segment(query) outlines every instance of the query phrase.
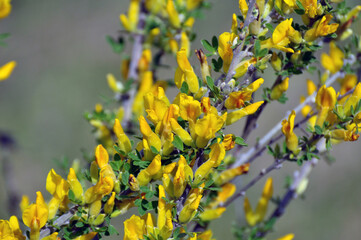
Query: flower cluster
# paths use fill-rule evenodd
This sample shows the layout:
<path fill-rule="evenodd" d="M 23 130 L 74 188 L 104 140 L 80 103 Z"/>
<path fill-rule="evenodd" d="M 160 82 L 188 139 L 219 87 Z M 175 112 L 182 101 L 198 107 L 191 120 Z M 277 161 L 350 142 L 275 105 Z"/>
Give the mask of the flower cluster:
<path fill-rule="evenodd" d="M 230 30 L 212 38 L 211 42 L 202 39 L 203 49 L 196 50 L 192 56 L 191 42 L 194 38 L 192 27 L 196 17 L 209 5 L 203 0 L 131 0 L 128 12 L 120 15 L 120 21 L 126 32 L 116 40 L 109 36 L 108 40 L 115 53 L 124 52 L 124 38 L 133 39 L 131 56 L 122 60 L 120 74 L 123 80 L 119 82 L 113 74 L 107 74 L 107 82 L 114 95 L 115 109 L 106 109 L 98 103 L 94 111 L 85 115 L 93 127 L 98 144 L 86 170 L 82 171 L 76 162 L 70 167 L 66 179 L 51 169 L 46 180 L 46 189 L 53 197 L 46 203 L 41 192 L 37 192 L 34 204 L 25 195 L 20 203 L 23 223 L 27 226 L 26 236 L 32 239 L 93 239 L 117 233 L 110 220 L 135 207 L 139 212 L 124 221 L 124 240 L 145 239 L 198 239 L 213 240 L 209 222 L 220 217 L 235 199 L 244 197 L 244 216 L 247 226 L 236 226 L 235 232 L 238 239 L 262 239 L 272 227 L 291 199 L 303 193 L 307 185 L 307 174 L 297 174 L 292 184 L 288 184 L 284 200 L 275 201 L 272 178 L 267 179 L 255 211 L 245 192 L 272 170 L 281 168 L 283 162 L 296 163 L 304 167 L 313 160 L 317 159 L 334 144 L 344 141 L 356 141 L 359 137 L 358 129 L 361 125 L 361 85 L 356 72 L 360 72 L 361 38 L 352 32 L 351 26 L 361 10 L 360 5 L 350 10 L 343 3 L 336 5 L 327 1 L 305 0 L 298 1 L 286 0 L 239 0 L 239 14 L 232 16 Z M 301 103 L 254 145 L 247 148 L 246 139 L 256 126 L 257 120 L 266 106 L 285 103 L 287 90 L 292 84 L 292 77 L 306 71 L 313 72 L 319 62 L 324 69 L 317 82 L 307 79 L 307 97 L 301 95 Z M 275 162 L 256 176 L 239 190 L 234 183 L 235 179 L 253 169 L 252 162 L 263 153 L 266 148 Z M 14 216 L 8 220 L 0 220 L 0 235 L 8 239 L 25 239 Z M 164 54 L 172 55 L 177 65 L 170 81 L 160 80 L 158 69 L 162 67 L 161 59 Z M 245 121 L 245 127 L 242 133 L 227 134 L 228 126 L 238 124 Z M 323 52 L 320 58 L 315 53 L 327 43 L 330 49 L 329 54 Z M 9 76 L 13 67 L 1 67 L 0 75 Z M 269 65 L 275 71 L 275 79 L 263 73 Z M 172 98 L 167 96 L 167 88 L 174 86 L 177 92 Z M 268 209 L 276 202 L 275 213 L 267 219 Z M 5 0 L 0 3 L 0 14 L 10 4 Z M 292 240 L 294 234 L 288 234 L 278 240 Z M 337 80 L 340 84 L 338 92 L 331 85 Z M 295 23 L 299 14 L 303 22 Z M 348 41 L 342 48 L 339 41 Z M 283 139 L 283 147 L 276 142 Z M 199 62 L 192 66 L 191 59 Z"/>

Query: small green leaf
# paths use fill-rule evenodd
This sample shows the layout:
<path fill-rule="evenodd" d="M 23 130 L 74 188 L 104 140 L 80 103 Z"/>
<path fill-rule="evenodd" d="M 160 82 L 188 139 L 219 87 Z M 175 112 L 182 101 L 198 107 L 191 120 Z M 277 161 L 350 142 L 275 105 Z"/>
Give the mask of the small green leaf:
<path fill-rule="evenodd" d="M 212 45 L 214 49 L 218 49 L 218 40 L 216 36 L 213 36 L 212 39 Z"/>
<path fill-rule="evenodd" d="M 181 89 L 180 87 L 180 92 L 183 93 L 188 94 L 189 90 L 189 88 L 187 82 L 184 81 L 182 84 Z"/>
<path fill-rule="evenodd" d="M 118 53 L 122 52 L 122 51 L 124 48 L 124 42 L 123 38 L 119 38 L 118 41 L 116 41 L 110 36 L 106 36 L 106 39 L 108 43 L 109 43 L 112 48 L 113 52 Z"/>
<path fill-rule="evenodd" d="M 214 53 L 215 51 L 215 50 L 210 43 L 206 40 L 201 40 L 201 43 L 206 50 L 211 53 Z"/>
<path fill-rule="evenodd" d="M 151 148 L 152 153 L 157 154 L 159 154 L 159 152 L 154 146 L 150 146 L 150 150 Z"/>
<path fill-rule="evenodd" d="M 185 150 L 184 149 L 184 146 L 182 141 L 179 136 L 175 135 L 174 138 L 173 142 L 172 143 L 175 147 L 181 151 Z"/>
<path fill-rule="evenodd" d="M 211 91 L 212 90 L 213 92 L 215 85 L 214 84 L 214 80 L 209 76 L 207 76 L 206 79 L 207 84 Z"/>
<path fill-rule="evenodd" d="M 238 136 L 237 136 L 235 140 L 235 143 L 242 146 L 248 146 L 248 144 L 246 144 L 244 139 Z"/>

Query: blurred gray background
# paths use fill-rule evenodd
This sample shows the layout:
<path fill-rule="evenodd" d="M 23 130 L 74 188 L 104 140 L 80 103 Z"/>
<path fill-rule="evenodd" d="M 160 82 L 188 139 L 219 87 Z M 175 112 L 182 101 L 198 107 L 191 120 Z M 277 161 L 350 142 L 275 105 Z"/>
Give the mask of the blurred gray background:
<path fill-rule="evenodd" d="M 20 193 L 29 195 L 31 200 L 35 200 L 35 191 L 41 190 L 49 199 L 45 189 L 45 181 L 48 171 L 53 167 L 60 172 L 53 159 L 65 156 L 70 159 L 81 158 L 83 148 L 89 153 L 96 145 L 90 127 L 83 117 L 84 111 L 93 109 L 94 105 L 102 100 L 101 96 L 112 96 L 106 84 L 105 75 L 112 72 L 119 77 L 120 57 L 112 52 L 105 40 L 106 35 L 116 36 L 120 28 L 119 14 L 127 11 L 128 1 L 122 0 L 54 1 L 36 0 L 12 1 L 13 9 L 10 17 L 0 21 L 1 33 L 10 32 L 12 37 L 7 40 L 7 47 L 1 47 L 0 65 L 15 59 L 18 65 L 10 79 L 0 83 L 0 131 L 5 131 L 13 136 L 17 143 L 17 148 L 11 155 L 10 161 L 14 164 L 14 173 L 15 183 Z M 335 146 L 333 152 L 337 161 L 330 166 L 322 160 L 311 175 L 309 187 L 304 200 L 299 199 L 292 202 L 285 215 L 275 226 L 277 232 L 270 234 L 267 239 L 275 239 L 291 232 L 295 233 L 297 239 L 359 239 L 361 235 L 361 184 L 360 144 L 356 142 Z M 200 48 L 199 39 L 208 39 L 230 29 L 231 23 L 231 14 L 238 9 L 237 1 L 220 1 L 212 0 L 213 6 L 211 10 L 205 12 L 208 18 L 196 22 L 195 27 L 198 37 L 193 46 Z M 285 116 L 287 110 L 298 104 L 299 96 L 306 93 L 305 78 L 292 78 L 287 96 L 291 99 L 284 105 L 273 103 L 264 113 L 254 137 L 249 140 L 250 144 Z M 236 202 L 223 217 L 212 224 L 217 239 L 233 239 L 231 232 L 232 222 L 236 219 L 241 224 L 245 222 L 242 216 L 235 218 L 235 212 L 241 213 L 243 208 L 242 202 Z M 286 176 L 291 175 L 296 168 L 295 164 L 288 164 L 283 169 L 273 173 L 276 185 L 275 195 L 284 195 L 283 183 Z M 256 162 L 248 176 L 242 179 L 247 182 L 262 167 L 271 163 L 272 159 L 266 154 Z M 264 179 L 247 193 L 254 205 L 261 194 Z M 5 206 L 6 198 L 3 179 L 0 175 L 0 206 Z M 1 207 L 0 218 L 9 218 L 6 207 Z M 267 75 L 265 85 L 270 85 L 274 78 L 273 75 Z M 162 78 L 167 79 L 173 76 L 173 72 L 164 72 Z M 234 128 L 232 132 L 237 132 L 239 128 Z M 356 31 L 360 32 L 360 28 L 355 27 Z"/>

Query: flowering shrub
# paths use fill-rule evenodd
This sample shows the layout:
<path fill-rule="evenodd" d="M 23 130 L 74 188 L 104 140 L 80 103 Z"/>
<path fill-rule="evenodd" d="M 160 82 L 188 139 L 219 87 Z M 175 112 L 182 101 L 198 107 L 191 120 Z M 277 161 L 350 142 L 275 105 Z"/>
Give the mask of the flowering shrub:
<path fill-rule="evenodd" d="M 358 17 L 361 6 L 350 8 L 341 0 L 239 0 L 239 12 L 232 15 L 230 30 L 209 40 L 202 40 L 203 49 L 191 50 L 191 42 L 196 38 L 192 28 L 195 21 L 210 5 L 204 0 L 131 0 L 128 13 L 119 15 L 123 30 L 119 39 L 106 38 L 114 51 L 124 55 L 121 67 L 121 81 L 112 74 L 107 75 L 108 86 L 113 91 L 117 109 L 106 109 L 98 103 L 94 111 L 86 114 L 86 118 L 93 127 L 98 144 L 87 170 L 82 170 L 77 162 L 72 163 L 67 176 L 61 176 L 51 169 L 46 180 L 46 189 L 53 197 L 46 202 L 41 192 L 37 192 L 35 202 L 25 195 L 20 204 L 22 222 L 26 227 L 21 230 L 18 218 L 14 215 L 8 220 L 0 220 L 0 239 L 97 239 L 118 233 L 111 220 L 133 208 L 139 211 L 124 222 L 124 240 L 146 239 L 150 240 L 173 239 L 212 239 L 209 223 L 222 215 L 233 201 L 243 198 L 244 213 L 247 225 L 234 227 L 237 239 L 265 239 L 290 202 L 306 190 L 309 174 L 318 161 L 337 143 L 358 140 L 361 121 L 361 65 L 361 39 L 352 30 L 352 24 Z M 294 75 L 300 75 L 305 71 L 314 73 L 319 69 L 313 80 L 307 79 L 307 95 L 300 99 L 300 104 L 290 111 L 287 119 L 283 119 L 252 145 L 247 141 L 264 109 L 287 101 L 286 93 Z M 273 178 L 267 179 L 257 206 L 246 197 L 247 191 L 272 171 L 281 168 L 285 164 L 298 164 L 300 169 L 288 183 L 284 195 L 277 200 L 273 195 Z M 235 179 L 247 173 L 253 164 L 267 149 L 273 163 L 256 175 L 244 177 L 248 182 L 237 189 L 234 183 Z M 158 70 L 163 68 L 162 57 L 167 54 L 175 57 L 177 63 L 173 80 L 162 81 Z M 16 64 L 13 60 L 0 68 L 0 81 L 8 79 Z M 7 17 L 11 11 L 10 0 L 0 0 L 0 18 Z M 227 127 L 245 122 L 243 132 L 232 134 L 224 134 Z M 130 58 L 125 57 L 124 44 L 127 40 L 133 43 Z M 166 94 L 167 87 L 178 88 L 178 94 L 171 100 Z M 272 199 L 276 203 L 272 215 L 266 215 Z M 265 76 L 264 69 L 272 67 L 275 76 Z M 253 94 L 263 91 L 262 100 L 256 101 Z M 330 48 L 328 53 L 316 54 L 324 47 Z M 292 233 L 278 239 L 293 240 Z M 191 58 L 199 60 L 194 66 L 189 62 Z M 262 86 L 266 80 L 272 84 L 269 88 Z M 338 92 L 333 86 L 339 82 Z"/>

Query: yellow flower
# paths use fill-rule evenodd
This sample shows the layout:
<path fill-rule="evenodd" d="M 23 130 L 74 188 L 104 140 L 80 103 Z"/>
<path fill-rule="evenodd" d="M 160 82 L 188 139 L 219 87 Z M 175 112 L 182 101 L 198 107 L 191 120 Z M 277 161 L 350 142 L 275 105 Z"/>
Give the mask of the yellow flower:
<path fill-rule="evenodd" d="M 246 18 L 248 11 L 248 5 L 246 1 L 247 0 L 239 0 L 239 8 L 244 18 Z"/>
<path fill-rule="evenodd" d="M 168 109 L 169 103 L 169 101 L 165 94 L 164 90 L 162 87 L 158 87 L 158 88 L 155 94 L 152 92 L 147 93 L 144 97 L 144 107 L 147 113 L 147 118 L 155 125 L 162 120 L 165 114 Z"/>
<path fill-rule="evenodd" d="M 149 145 L 155 147 L 159 152 L 162 146 L 161 141 L 158 135 L 154 133 L 146 121 L 143 116 L 140 116 L 139 121 L 140 126 L 140 130 L 143 136 L 143 140 L 144 139 L 147 141 Z"/>
<path fill-rule="evenodd" d="M 226 151 L 228 151 L 234 148 L 235 144 L 235 136 L 232 134 L 227 134 L 226 136 L 225 134 L 223 141 L 222 140 L 222 145 L 223 145 Z"/>
<path fill-rule="evenodd" d="M 148 167 L 140 171 L 137 177 L 138 182 L 140 186 L 144 186 L 148 184 L 158 173 L 159 175 L 159 171 L 161 171 L 161 157 L 158 153 L 158 155 L 156 155 Z"/>
<path fill-rule="evenodd" d="M 244 202 L 244 206 L 245 216 L 247 221 L 250 226 L 254 226 L 255 225 L 263 220 L 267 212 L 268 203 L 271 198 L 273 194 L 273 189 L 272 178 L 268 178 L 265 184 L 262 195 L 257 205 L 255 212 L 253 211 L 249 201 L 247 197 L 245 197 Z"/>
<path fill-rule="evenodd" d="M 275 71 L 280 71 L 282 68 L 282 61 L 280 57 L 274 52 L 272 53 L 271 62 L 270 60 L 271 65 Z"/>
<path fill-rule="evenodd" d="M 140 0 L 131 0 L 130 3 L 128 12 L 128 16 L 124 15 L 126 14 L 121 14 L 120 16 L 120 20 L 123 25 L 123 27 L 127 30 L 131 32 L 136 30 L 138 22 L 140 5 Z"/>
<path fill-rule="evenodd" d="M 326 87 L 324 84 L 319 90 L 316 96 L 316 104 L 319 110 L 320 110 L 317 118 L 316 125 L 318 125 L 322 127 L 324 122 L 328 116 L 329 114 L 333 109 L 336 103 L 336 93 L 333 87 Z"/>
<path fill-rule="evenodd" d="M 187 0 L 186 3 L 187 10 L 190 11 L 196 8 L 201 4 L 203 0 Z"/>
<path fill-rule="evenodd" d="M 132 150 L 131 143 L 128 137 L 124 132 L 119 120 L 117 119 L 115 119 L 115 124 L 114 122 L 113 130 L 115 134 L 118 139 L 118 147 L 126 154 L 130 152 Z"/>
<path fill-rule="evenodd" d="M 68 196 L 69 186 L 68 182 L 59 175 L 56 173 L 54 169 L 51 169 L 51 170 L 48 174 L 46 181 L 46 188 L 49 193 L 53 195 L 53 198 L 50 200 L 49 205 L 49 219 L 50 219 L 54 218 L 59 208 L 60 207 L 62 211 L 66 210 L 67 206 Z"/>
<path fill-rule="evenodd" d="M 17 63 L 15 61 L 11 61 L 0 67 L 0 82 L 7 79 L 8 78 L 9 78 L 13 70 L 16 66 Z M 1 13 L 1 2 L 0 4 L 0 15 Z"/>
<path fill-rule="evenodd" d="M 184 206 L 179 215 L 179 222 L 182 223 L 186 223 L 190 221 L 196 215 L 199 204 L 202 198 L 203 188 L 204 184 L 202 184 L 200 188 L 195 188 L 190 191 L 184 204 Z"/>
<path fill-rule="evenodd" d="M 131 218 L 125 221 L 124 222 L 124 236 L 123 240 L 135 240 L 144 239 L 143 234 L 144 236 L 145 230 L 145 225 L 144 220 L 139 217 L 140 216 L 133 215 Z"/>
<path fill-rule="evenodd" d="M 80 236 L 74 239 L 75 240 L 91 240 L 95 238 L 95 236 L 99 233 L 95 232 L 90 232 L 90 233 L 83 235 Z"/>
<path fill-rule="evenodd" d="M 250 164 L 247 163 L 235 168 L 229 169 L 224 171 L 217 176 L 215 182 L 216 184 L 221 185 L 225 183 L 229 182 L 236 177 L 243 174 L 248 172 Z"/>
<path fill-rule="evenodd" d="M 324 68 L 328 70 L 333 74 L 334 74 L 340 70 L 342 68 L 343 64 L 344 54 L 341 49 L 340 49 L 336 46 L 335 42 L 331 42 L 330 45 L 330 55 L 326 54 L 327 53 L 322 53 L 321 58 L 321 63 Z"/>
<path fill-rule="evenodd" d="M 227 115 L 226 125 L 230 125 L 236 122 L 242 118 L 248 115 L 254 114 L 258 109 L 264 102 L 265 101 L 260 101 L 255 103 L 254 103 L 247 106 L 243 108 L 232 112 Z"/>
<path fill-rule="evenodd" d="M 298 145 L 298 139 L 296 135 L 293 131 L 294 127 L 294 120 L 296 116 L 295 111 L 292 111 L 292 112 L 289 116 L 288 120 L 283 120 L 282 123 L 282 131 L 286 138 L 286 142 L 287 148 L 296 154 L 299 150 Z"/>
<path fill-rule="evenodd" d="M 166 203 L 167 202 L 163 199 L 166 197 L 163 185 L 159 185 L 159 193 L 158 208 L 158 212 L 157 227 L 160 231 L 159 234 L 162 238 L 163 239 L 168 239 L 172 233 L 173 227 L 172 218 L 171 205 Z"/>
<path fill-rule="evenodd" d="M 356 106 L 357 105 L 361 98 L 361 84 L 359 81 L 356 86 L 353 92 L 350 97 L 349 97 L 345 103 L 343 108 L 345 116 L 350 116 L 351 114 L 351 108 L 352 106 L 354 110 Z"/>
<path fill-rule="evenodd" d="M 245 88 L 240 91 L 234 92 L 232 92 L 226 100 L 225 103 L 225 107 L 228 109 L 238 109 L 244 107 L 245 107 L 245 102 L 250 101 L 252 97 L 252 94 L 259 89 L 259 87 L 263 84 L 264 80 L 263 78 L 260 78 L 250 84 Z"/>
<path fill-rule="evenodd" d="M 218 52 L 223 61 L 223 70 L 224 72 L 228 72 L 229 67 L 231 63 L 233 56 L 233 49 L 231 48 L 233 43 L 233 41 L 236 37 L 237 36 L 233 33 L 225 32 L 220 35 L 218 40 L 219 44 L 218 48 Z"/>
<path fill-rule="evenodd" d="M 147 71 L 140 75 L 141 80 L 139 88 L 136 95 L 134 99 L 134 104 L 133 102 L 132 110 L 136 117 L 143 115 L 144 111 L 144 97 L 146 93 L 150 92 L 153 84 L 153 74 L 151 71 Z"/>
<path fill-rule="evenodd" d="M 113 74 L 107 74 L 106 79 L 107 77 L 107 82 L 109 87 L 113 92 L 118 93 L 122 91 L 124 87 L 123 86 L 121 82 L 117 81 Z"/>
<path fill-rule="evenodd" d="M 296 31 L 291 25 L 294 19 L 290 18 L 283 21 L 276 27 L 273 33 L 271 38 L 267 39 L 268 40 L 261 41 L 261 49 L 266 48 L 271 49 L 269 48 L 274 48 L 278 49 L 282 51 L 289 52 L 293 53 L 295 51 L 293 49 L 285 47 L 291 42 L 298 44 L 302 42 L 302 37 L 300 33 L 301 32 Z"/>
<path fill-rule="evenodd" d="M 277 239 L 278 240 L 293 240 L 294 236 L 294 234 L 290 233 L 292 234 L 288 234 L 282 237 Z"/>
<path fill-rule="evenodd" d="M 167 3 L 166 7 L 166 11 L 167 11 L 170 23 L 176 28 L 180 28 L 181 26 L 181 24 L 177 10 L 176 11 L 175 6 L 173 0 L 168 0 Z"/>
<path fill-rule="evenodd" d="M 23 195 L 21 201 L 19 205 L 21 210 L 22 213 L 30 204 L 30 201 L 27 195 Z"/>
<path fill-rule="evenodd" d="M 201 180 L 206 179 L 210 172 L 213 168 L 219 166 L 223 160 L 225 156 L 225 149 L 223 145 L 217 142 L 213 144 L 210 148 L 211 148 L 211 151 L 209 155 L 209 159 L 205 162 L 197 169 L 195 173 L 194 184 L 197 184 L 201 182 Z"/>
<path fill-rule="evenodd" d="M 192 127 L 195 134 L 195 137 L 192 138 L 195 139 L 197 147 L 202 148 L 203 148 L 207 145 L 209 140 L 215 137 L 215 133 L 221 129 L 223 127 L 227 114 L 226 114 L 222 116 L 218 116 L 218 115 L 213 113 L 209 113 L 201 119 L 198 119 L 194 125 L 195 126 L 190 126 L 191 129 Z M 191 131 L 192 133 L 192 128 Z"/>
<path fill-rule="evenodd" d="M 75 199 L 81 201 L 79 202 L 83 202 L 83 189 L 81 184 L 77 178 L 76 174 L 73 168 L 70 168 L 69 171 L 69 173 L 67 177 L 67 180 L 70 188 L 74 194 Z"/>
<path fill-rule="evenodd" d="M 186 33 L 187 32 L 182 32 L 181 35 L 181 44 L 180 48 L 183 49 L 181 48 L 185 49 L 186 52 L 186 56 L 189 57 L 190 53 L 190 41 Z"/>
<path fill-rule="evenodd" d="M 274 87 L 271 92 L 271 99 L 276 100 L 278 100 L 282 95 L 288 89 L 289 85 L 289 77 L 286 77 L 282 82 Z"/>
<path fill-rule="evenodd" d="M 111 214 L 113 211 L 114 206 L 115 194 L 117 193 L 113 192 L 112 193 L 110 197 L 106 203 L 105 202 L 104 208 L 104 212 L 108 214 Z"/>
<path fill-rule="evenodd" d="M 194 72 L 193 68 L 192 67 L 187 58 L 187 56 L 186 49 L 182 48 L 181 50 L 177 52 L 177 59 L 178 67 L 176 70 L 174 78 L 175 83 L 179 89 L 180 88 L 181 88 L 184 81 L 188 84 L 189 89 L 192 93 L 196 93 L 199 89 L 199 85 L 198 78 Z"/>
<path fill-rule="evenodd" d="M 0 19 L 5 18 L 11 13 L 12 5 L 10 4 L 11 0 L 0 0 Z"/>
<path fill-rule="evenodd" d="M 207 209 L 202 213 L 199 216 L 202 221 L 210 221 L 218 218 L 221 217 L 221 216 L 226 209 L 225 207 L 218 207 L 220 208 L 212 209 Z"/>
<path fill-rule="evenodd" d="M 179 104 L 180 116 L 181 116 L 183 120 L 196 122 L 197 118 L 200 116 L 201 112 L 201 103 L 193 98 L 192 96 L 188 96 L 187 94 L 181 93 L 179 96 Z"/>
<path fill-rule="evenodd" d="M 335 23 L 328 25 L 332 18 L 333 18 L 332 15 L 329 14 L 324 16 L 319 20 L 314 23 L 311 29 L 308 30 L 305 34 L 305 40 L 309 42 L 312 41 L 316 40 L 319 37 L 328 35 L 335 32 L 337 29 L 339 24 Z"/>
<path fill-rule="evenodd" d="M 196 53 L 197 57 L 201 64 L 201 73 L 203 82 L 207 82 L 206 81 L 207 76 L 210 76 L 210 69 L 207 61 L 207 57 L 206 56 L 202 50 L 203 49 L 198 49 L 200 50 L 196 50 Z"/>
<path fill-rule="evenodd" d="M 40 230 L 43 226 L 44 227 L 48 219 L 48 212 L 49 214 L 48 208 L 41 193 L 39 191 L 35 194 L 37 195 L 36 202 L 28 206 L 24 211 L 22 216 L 23 222 L 26 226 L 30 228 L 30 240 L 39 240 Z"/>
<path fill-rule="evenodd" d="M 144 49 L 142 52 L 141 56 L 138 63 L 138 70 L 141 74 L 142 73 L 146 71 L 149 70 L 150 64 L 152 60 L 152 54 L 150 49 Z"/>
<path fill-rule="evenodd" d="M 237 16 L 238 15 L 234 14 L 232 16 L 232 22 L 231 31 L 233 34 L 237 34 L 238 30 L 238 27 Z"/>
<path fill-rule="evenodd" d="M 236 186 L 233 184 L 228 182 L 223 185 L 222 184 L 221 190 L 217 192 L 217 197 L 213 199 L 209 206 L 210 208 L 214 208 L 224 203 L 234 194 L 236 190 Z"/>
<path fill-rule="evenodd" d="M 182 142 L 188 146 L 192 146 L 193 144 L 193 140 L 189 133 L 181 127 L 179 123 L 178 123 L 176 119 L 172 118 L 171 120 L 170 118 L 170 122 L 172 130 L 175 134 L 179 136 L 179 137 L 182 141 Z"/>

